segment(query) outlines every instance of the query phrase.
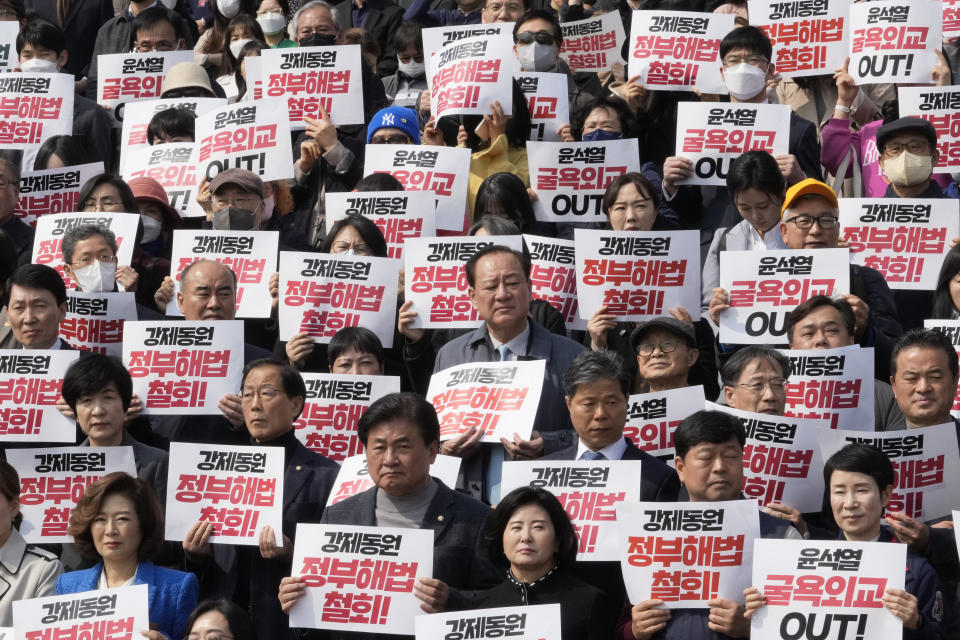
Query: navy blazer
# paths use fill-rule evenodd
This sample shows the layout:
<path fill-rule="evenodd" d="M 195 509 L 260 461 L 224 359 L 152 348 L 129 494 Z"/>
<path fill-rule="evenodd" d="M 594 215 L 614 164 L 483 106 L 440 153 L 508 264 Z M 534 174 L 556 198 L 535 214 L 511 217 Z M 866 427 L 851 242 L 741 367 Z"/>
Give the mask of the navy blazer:
<path fill-rule="evenodd" d="M 194 574 L 159 567 L 148 561 L 142 561 L 138 566 L 133 584 L 148 584 L 148 606 L 151 629 L 159 630 L 172 640 L 178 640 L 184 637 L 185 628 L 188 617 L 196 606 L 198 595 L 198 581 Z M 56 594 L 70 594 L 96 590 L 103 567 L 102 561 L 90 568 L 62 574 L 58 579 L 56 587 Z"/>

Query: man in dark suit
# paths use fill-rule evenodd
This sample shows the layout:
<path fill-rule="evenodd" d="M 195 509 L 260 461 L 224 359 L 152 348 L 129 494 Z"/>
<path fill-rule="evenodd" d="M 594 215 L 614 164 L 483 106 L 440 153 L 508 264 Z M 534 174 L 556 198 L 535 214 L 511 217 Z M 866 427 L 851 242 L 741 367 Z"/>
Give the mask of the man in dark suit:
<path fill-rule="evenodd" d="M 66 38 L 66 46 L 71 54 L 61 70 L 70 73 L 79 79 L 86 75 L 93 54 L 95 38 L 90 37 L 115 15 L 112 0 L 72 0 L 67 3 L 58 2 L 54 0 L 27 0 L 25 4 L 28 11 L 48 21 L 61 27 Z M 60 16 L 61 7 L 66 7 L 66 16 Z"/>
<path fill-rule="evenodd" d="M 60 275 L 50 266 L 30 263 L 20 266 L 10 278 L 7 284 L 9 289 L 6 315 L 0 328 L 0 348 L 9 349 L 23 348 L 28 349 L 72 349 L 69 345 L 59 337 L 59 326 L 66 314 L 66 288 Z M 0 162 L 0 173 L 6 167 Z"/>
<path fill-rule="evenodd" d="M 26 224 L 14 214 L 19 196 L 20 166 L 18 153 L 12 153 L 6 156 L 0 156 L 0 228 L 13 245 L 17 253 L 19 265 L 23 265 L 31 262 L 31 254 L 35 232 L 33 228 Z"/>

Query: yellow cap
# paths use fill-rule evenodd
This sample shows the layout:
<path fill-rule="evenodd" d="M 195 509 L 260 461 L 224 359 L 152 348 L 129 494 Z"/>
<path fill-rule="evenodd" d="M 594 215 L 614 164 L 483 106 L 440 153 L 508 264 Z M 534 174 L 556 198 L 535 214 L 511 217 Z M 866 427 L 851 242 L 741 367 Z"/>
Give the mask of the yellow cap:
<path fill-rule="evenodd" d="M 827 199 L 838 209 L 838 203 L 837 196 L 830 186 L 822 182 L 812 178 L 808 178 L 789 188 L 786 192 L 785 198 L 781 210 L 781 215 L 783 215 L 793 202 L 799 198 L 806 195 L 818 195 Z"/>

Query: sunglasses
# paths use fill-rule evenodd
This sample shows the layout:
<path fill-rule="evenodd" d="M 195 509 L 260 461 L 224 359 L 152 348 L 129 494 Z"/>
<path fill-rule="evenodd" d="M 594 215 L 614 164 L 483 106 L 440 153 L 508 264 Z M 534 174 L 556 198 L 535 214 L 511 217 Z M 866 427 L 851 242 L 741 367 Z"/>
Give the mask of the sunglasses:
<path fill-rule="evenodd" d="M 547 45 L 554 45 L 556 42 L 556 38 L 552 33 L 541 31 L 537 31 L 535 32 L 523 32 L 517 33 L 514 37 L 515 43 L 525 45 L 533 43 L 535 41 L 540 44 Z"/>

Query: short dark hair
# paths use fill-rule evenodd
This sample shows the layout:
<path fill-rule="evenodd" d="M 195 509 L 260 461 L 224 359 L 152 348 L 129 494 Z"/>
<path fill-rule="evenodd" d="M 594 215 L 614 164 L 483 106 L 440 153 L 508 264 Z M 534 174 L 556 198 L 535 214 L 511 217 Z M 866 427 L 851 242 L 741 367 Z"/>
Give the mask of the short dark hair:
<path fill-rule="evenodd" d="M 90 161 L 87 152 L 72 136 L 62 135 L 56 135 L 45 140 L 38 150 L 33 167 L 34 171 L 46 169 L 51 156 L 55 155 L 60 158 L 65 166 L 74 166 L 86 164 Z"/>
<path fill-rule="evenodd" d="M 557 46 L 561 47 L 563 40 L 562 28 L 555 12 L 548 11 L 544 9 L 532 9 L 528 11 L 516 21 L 513 31 L 514 40 L 515 40 L 521 26 L 528 21 L 539 19 L 550 23 Z"/>
<path fill-rule="evenodd" d="M 141 29 L 146 30 L 151 29 L 162 22 L 168 22 L 172 27 L 176 38 L 186 40 L 181 21 L 176 13 L 161 4 L 157 4 L 137 14 L 132 21 L 130 32 L 131 46 L 137 38 L 137 34 Z"/>
<path fill-rule="evenodd" d="M 839 297 L 834 298 L 826 295 L 816 295 L 796 306 L 787 316 L 787 335 L 792 345 L 793 339 L 793 334 L 796 327 L 805 317 L 820 307 L 830 306 L 834 308 L 841 314 L 844 325 L 851 337 L 854 336 L 855 324 L 855 318 L 852 308 L 847 301 Z"/>
<path fill-rule="evenodd" d="M 632 138 L 639 137 L 640 131 L 639 122 L 625 101 L 616 95 L 601 95 L 592 99 L 573 112 L 571 120 L 571 129 L 574 139 L 582 139 L 584 123 L 591 113 L 598 108 L 614 112 L 621 123 L 623 138 Z"/>
<path fill-rule="evenodd" d="M 159 548 L 164 538 L 164 514 L 155 494 L 148 484 L 123 472 L 113 472 L 90 484 L 72 512 L 70 518 L 68 532 L 74 539 L 76 545 L 82 554 L 89 557 L 97 555 L 91 532 L 93 522 L 100 511 L 104 500 L 113 495 L 120 495 L 127 498 L 133 503 L 139 523 L 142 538 L 138 550 L 138 560 L 149 559 Z"/>
<path fill-rule="evenodd" d="M 756 26 L 750 25 L 733 29 L 724 36 L 719 45 L 719 52 L 721 61 L 733 49 L 744 49 L 764 56 L 768 61 L 772 61 L 772 43 L 766 34 Z"/>
<path fill-rule="evenodd" d="M 418 51 L 423 52 L 423 46 L 422 35 L 423 25 L 419 23 L 411 21 L 403 21 L 394 32 L 391 38 L 391 43 L 394 51 L 400 52 L 412 44 Z"/>
<path fill-rule="evenodd" d="M 497 172 L 484 179 L 477 190 L 474 204 L 473 219 L 477 220 L 488 215 L 498 215 L 511 221 L 519 228 L 520 232 L 531 232 L 536 223 L 534 211 L 526 187 L 521 179 L 512 173 L 506 172 Z"/>
<path fill-rule="evenodd" d="M 7 281 L 6 293 L 8 298 L 14 286 L 30 289 L 39 289 L 49 291 L 53 296 L 58 306 L 64 304 L 67 299 L 66 289 L 63 279 L 57 271 L 48 265 L 29 263 L 17 268 Z"/>
<path fill-rule="evenodd" d="M 481 217 L 469 227 L 467 234 L 469 236 L 475 236 L 480 229 L 486 230 L 488 234 L 493 236 L 512 235 L 520 235 L 520 230 L 513 221 L 506 218 L 498 214 L 486 214 Z"/>
<path fill-rule="evenodd" d="M 284 393 L 291 398 L 298 397 L 302 398 L 305 404 L 307 394 L 306 385 L 300 373 L 291 364 L 270 358 L 261 358 L 250 362 L 244 367 L 241 380 L 241 392 L 246 379 L 251 372 L 256 369 L 267 366 L 276 368 L 279 372 Z M 298 418 L 303 409 L 303 404 L 301 404 L 300 411 L 294 419 Z"/>
<path fill-rule="evenodd" d="M 78 202 L 81 208 L 84 202 L 88 199 L 96 188 L 104 184 L 109 184 L 115 187 L 120 193 L 125 212 L 132 213 L 139 213 L 139 207 L 132 191 L 126 181 L 116 175 L 103 173 L 91 178 L 82 186 L 78 198 Z"/>
<path fill-rule="evenodd" d="M 911 348 L 930 349 L 934 350 L 941 349 L 945 353 L 949 370 L 953 378 L 957 379 L 960 374 L 960 362 L 955 348 L 951 340 L 942 333 L 933 329 L 915 328 L 906 332 L 895 344 L 891 353 L 890 372 L 892 378 L 896 376 L 898 356 L 902 350 Z"/>
<path fill-rule="evenodd" d="M 728 386 L 733 386 L 737 384 L 745 368 L 755 359 L 762 359 L 777 364 L 781 370 L 783 378 L 788 379 L 791 372 L 790 360 L 779 351 L 767 345 L 750 345 L 738 349 L 724 364 L 721 376 L 723 383 Z"/>
<path fill-rule="evenodd" d="M 728 442 L 731 438 L 735 438 L 742 450 L 746 441 L 745 429 L 741 421 L 734 416 L 725 412 L 709 410 L 699 410 L 689 416 L 682 421 L 674 433 L 674 444 L 677 457 L 684 458 L 691 449 L 701 443 L 719 444 Z"/>
<path fill-rule="evenodd" d="M 570 568 L 575 563 L 578 546 L 578 541 L 576 533 L 568 515 L 559 501 L 553 494 L 539 487 L 522 486 L 504 495 L 486 521 L 483 534 L 490 560 L 497 567 L 508 568 L 510 564 L 503 551 L 503 535 L 514 513 L 523 506 L 538 505 L 548 513 L 555 532 L 555 538 L 558 549 L 556 556 L 556 564 L 562 568 Z"/>
<path fill-rule="evenodd" d="M 9 501 L 20 498 L 21 486 L 18 473 L 14 467 L 5 460 L 0 460 L 0 494 Z M 13 527 L 19 529 L 23 519 L 22 512 L 18 512 L 17 516 L 13 519 Z"/>
<path fill-rule="evenodd" d="M 384 363 L 384 349 L 380 340 L 374 332 L 364 327 L 346 327 L 337 331 L 328 345 L 327 349 L 328 363 L 331 367 L 342 353 L 352 348 L 361 353 L 367 353 L 373 355 L 382 367 Z"/>
<path fill-rule="evenodd" d="M 735 159 L 730 166 L 726 179 L 727 191 L 734 202 L 736 195 L 750 189 L 755 189 L 777 199 L 782 202 L 785 193 L 786 183 L 775 158 L 765 151 L 753 150 L 742 154 Z"/>
<path fill-rule="evenodd" d="M 86 240 L 95 236 L 100 236 L 104 238 L 115 256 L 118 250 L 118 246 L 115 234 L 109 229 L 91 224 L 77 226 L 71 229 L 63 236 L 61 253 L 66 263 L 71 264 L 77 243 Z"/>
<path fill-rule="evenodd" d="M 353 214 L 349 214 L 333 225 L 321 244 L 320 251 L 326 253 L 330 252 L 336 237 L 343 228 L 347 226 L 353 227 L 371 250 L 374 257 L 388 257 L 387 243 L 382 233 L 375 223 L 365 216 Z"/>
<path fill-rule="evenodd" d="M 375 401 L 359 419 L 357 429 L 359 438 L 365 447 L 371 430 L 383 423 L 395 420 L 404 420 L 416 426 L 419 430 L 425 444 L 429 445 L 439 441 L 440 431 L 439 421 L 434 406 L 420 395 L 410 392 L 401 392 L 388 394 Z"/>
<path fill-rule="evenodd" d="M 502 245 L 488 245 L 478 251 L 468 259 L 464 266 L 469 286 L 474 288 L 476 266 L 480 259 L 488 255 L 495 253 L 507 253 L 511 254 L 518 260 L 521 265 L 525 279 L 529 282 L 531 268 L 529 260 L 525 260 L 523 253 Z"/>
<path fill-rule="evenodd" d="M 176 137 L 189 136 L 192 141 L 195 137 L 195 126 L 196 114 L 188 109 L 173 107 L 156 112 L 150 119 L 147 130 L 147 140 L 149 145 L 153 145 L 160 136 L 170 137 Z"/>
<path fill-rule="evenodd" d="M 376 172 L 367 175 L 360 179 L 355 186 L 355 191 L 360 192 L 393 191 L 405 191 L 403 184 L 396 177 L 389 173 L 383 172 Z"/>
<path fill-rule="evenodd" d="M 220 613 L 226 620 L 228 624 L 228 631 L 235 640 L 257 640 L 253 625 L 248 611 L 231 600 L 225 599 L 206 600 L 198 604 L 188 618 L 184 628 L 184 637 L 188 636 L 197 619 L 204 614 L 213 611 Z"/>
<path fill-rule="evenodd" d="M 570 398 L 574 397 L 580 385 L 589 384 L 598 380 L 613 380 L 618 383 L 625 398 L 629 396 L 631 379 L 629 373 L 625 370 L 623 360 L 619 354 L 613 351 L 605 350 L 596 351 L 586 350 L 580 353 L 573 359 L 564 375 L 564 387 L 566 396 Z"/>
<path fill-rule="evenodd" d="M 100 354 L 93 353 L 74 361 L 68 368 L 63 380 L 61 394 L 72 410 L 76 413 L 76 404 L 81 397 L 98 393 L 114 382 L 118 392 L 125 412 L 130 407 L 133 391 L 132 379 L 127 369 L 118 358 Z"/>
<path fill-rule="evenodd" d="M 63 30 L 53 23 L 38 17 L 33 17 L 16 36 L 16 48 L 18 57 L 27 43 L 33 47 L 40 47 L 54 51 L 59 54 L 67 48 L 66 40 Z"/>
<path fill-rule="evenodd" d="M 890 486 L 894 485 L 895 475 L 892 463 L 884 453 L 872 445 L 864 443 L 849 443 L 831 456 L 825 463 L 823 473 L 826 490 L 829 491 L 833 471 L 842 471 L 867 475 L 873 478 L 881 492 Z"/>
<path fill-rule="evenodd" d="M 658 191 L 650 181 L 642 174 L 638 172 L 629 172 L 615 178 L 608 186 L 603 195 L 601 207 L 603 212 L 609 220 L 610 211 L 617 199 L 620 190 L 628 184 L 632 184 L 641 195 L 644 195 L 651 201 L 658 216 L 659 214 L 660 200 Z"/>

